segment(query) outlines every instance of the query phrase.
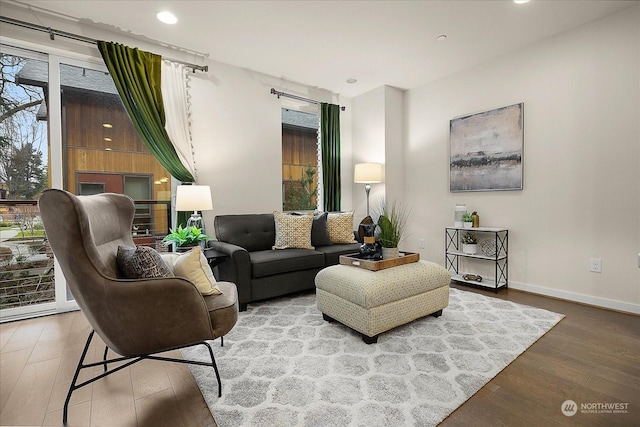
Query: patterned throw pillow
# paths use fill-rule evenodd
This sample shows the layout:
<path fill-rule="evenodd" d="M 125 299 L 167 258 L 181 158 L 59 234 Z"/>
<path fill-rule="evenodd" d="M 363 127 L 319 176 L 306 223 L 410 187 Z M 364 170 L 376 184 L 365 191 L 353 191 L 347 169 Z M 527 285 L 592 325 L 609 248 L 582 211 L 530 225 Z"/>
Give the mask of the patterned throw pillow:
<path fill-rule="evenodd" d="M 313 220 L 313 215 L 309 214 L 301 215 L 292 215 L 274 211 L 275 231 L 275 243 L 271 249 L 303 248 L 304 249 L 315 249 L 311 244 L 311 232 Z"/>
<path fill-rule="evenodd" d="M 354 238 L 353 225 L 353 218 L 354 214 L 354 211 L 344 212 L 328 213 L 328 225 L 331 241 L 335 244 L 346 244 L 357 243 Z"/>
<path fill-rule="evenodd" d="M 175 277 L 166 263 L 155 249 L 145 246 L 130 247 L 118 246 L 116 261 L 121 272 L 125 278 L 136 279 L 162 277 Z"/>

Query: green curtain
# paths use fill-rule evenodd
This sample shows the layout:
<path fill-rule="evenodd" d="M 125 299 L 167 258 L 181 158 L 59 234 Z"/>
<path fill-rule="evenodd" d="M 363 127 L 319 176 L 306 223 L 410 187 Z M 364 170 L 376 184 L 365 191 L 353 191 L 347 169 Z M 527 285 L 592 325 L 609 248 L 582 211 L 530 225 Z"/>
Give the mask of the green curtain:
<path fill-rule="evenodd" d="M 137 49 L 133 49 L 117 43 L 98 41 L 97 46 L 109 71 L 130 118 L 142 141 L 163 167 L 168 170 L 171 175 L 182 182 L 194 182 L 193 177 L 180 161 L 165 128 L 165 115 L 161 89 L 161 56 Z"/>
<path fill-rule="evenodd" d="M 341 200 L 341 177 L 340 170 L 341 166 L 340 145 L 340 106 L 333 104 L 321 103 L 320 107 L 321 113 L 321 122 L 320 120 L 321 135 L 322 171 L 323 177 L 323 206 L 325 211 L 339 211 Z"/>

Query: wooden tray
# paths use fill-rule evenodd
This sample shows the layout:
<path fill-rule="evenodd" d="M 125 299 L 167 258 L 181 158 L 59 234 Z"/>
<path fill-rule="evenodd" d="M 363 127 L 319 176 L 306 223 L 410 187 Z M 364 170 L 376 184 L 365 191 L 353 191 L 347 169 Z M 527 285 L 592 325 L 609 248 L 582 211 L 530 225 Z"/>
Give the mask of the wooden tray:
<path fill-rule="evenodd" d="M 362 259 L 360 254 L 357 253 L 345 255 L 340 255 L 339 260 L 340 264 L 353 266 L 373 271 L 381 270 L 418 261 L 420 257 L 419 253 L 404 252 L 400 252 L 400 256 L 398 258 L 386 259 L 378 261 L 368 260 Z"/>

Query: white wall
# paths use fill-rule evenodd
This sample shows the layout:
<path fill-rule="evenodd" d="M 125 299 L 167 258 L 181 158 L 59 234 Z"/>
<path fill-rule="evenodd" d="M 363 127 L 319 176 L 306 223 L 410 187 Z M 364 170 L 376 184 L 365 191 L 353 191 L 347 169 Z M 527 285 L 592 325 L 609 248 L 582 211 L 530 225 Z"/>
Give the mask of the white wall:
<path fill-rule="evenodd" d="M 207 59 L 197 58 L 198 65 L 208 65 L 210 71 L 191 73 L 192 133 L 198 178 L 198 184 L 211 185 L 214 210 L 202 214 L 209 232 L 213 230 L 214 215 L 232 213 L 262 213 L 282 209 L 281 183 L 282 179 L 281 107 L 309 110 L 313 105 L 270 95 L 270 88 L 323 102 L 338 103 L 347 107 L 341 114 L 342 194 L 342 209 L 349 210 L 352 206 L 351 112 L 350 99 L 341 98 L 326 91 Z M 47 26 L 92 38 L 115 41 L 150 51 L 171 58 L 194 62 L 193 56 L 157 45 L 141 37 L 55 18 L 3 3 L 3 15 L 30 22 L 43 23 Z M 17 40 L 31 48 L 55 51 L 74 58 L 90 59 L 102 65 L 98 50 L 94 46 L 57 37 L 55 41 L 50 41 L 47 34 L 3 24 L 1 33 L 4 40 Z M 34 15 L 40 18 L 34 21 Z"/>
<path fill-rule="evenodd" d="M 270 76 L 209 60 L 209 72 L 196 74 L 191 83 L 193 137 L 197 171 L 199 183 L 211 185 L 215 210 L 203 214 L 207 226 L 212 230 L 213 217 L 218 214 L 263 213 L 282 209 L 282 166 L 281 107 L 310 109 L 308 103 L 297 104 L 285 98 L 279 99 L 270 93 L 270 88 L 325 102 L 340 102 L 327 92 L 316 90 Z M 342 188 L 343 202 L 342 209 L 351 209 L 351 180 L 348 176 L 351 164 L 350 109 L 344 99 L 341 104 L 347 106 L 346 111 L 341 112 L 341 141 L 343 184 Z"/>
<path fill-rule="evenodd" d="M 403 249 L 418 252 L 418 239 L 425 239 L 428 247 L 420 252 L 422 257 L 444 265 L 444 227 L 452 224 L 455 203 L 466 203 L 468 210 L 478 210 L 483 226 L 499 226 L 509 228 L 509 274 L 511 287 L 629 311 L 640 312 L 640 270 L 637 265 L 640 239 L 640 5 L 616 15 L 594 22 L 509 55 L 405 93 L 406 132 L 404 152 L 405 196 L 413 211 L 410 235 Z M 524 191 L 452 193 L 448 190 L 448 155 L 449 120 L 454 117 L 512 104 L 525 102 Z M 602 258 L 602 273 L 589 272 L 589 258 Z"/>
<path fill-rule="evenodd" d="M 353 164 L 369 162 L 385 164 L 385 99 L 384 86 L 352 99 L 352 136 Z M 353 165 L 350 173 L 353 195 L 354 219 L 357 224 L 366 216 L 366 201 L 365 184 L 353 183 Z M 370 198 L 371 214 L 375 210 L 378 200 L 384 196 L 384 183 L 371 184 Z M 383 176 L 386 171 L 383 167 Z"/>
<path fill-rule="evenodd" d="M 404 158 L 403 154 L 404 124 L 404 91 L 386 85 L 363 94 L 352 100 L 353 110 L 353 164 L 367 162 L 384 163 L 383 174 L 383 183 L 371 184 L 370 199 L 370 212 L 372 216 L 378 211 L 381 200 L 388 197 L 390 201 L 403 199 L 404 185 Z M 357 222 L 366 216 L 366 195 L 363 184 L 353 184 L 355 216 Z M 353 178 L 353 166 L 350 177 Z"/>

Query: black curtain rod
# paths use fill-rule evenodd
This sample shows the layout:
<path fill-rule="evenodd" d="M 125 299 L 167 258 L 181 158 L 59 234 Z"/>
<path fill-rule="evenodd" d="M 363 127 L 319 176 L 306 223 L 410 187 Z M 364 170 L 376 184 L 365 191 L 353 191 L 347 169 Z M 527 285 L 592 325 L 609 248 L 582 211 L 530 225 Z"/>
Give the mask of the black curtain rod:
<path fill-rule="evenodd" d="M 277 96 L 279 98 L 282 96 L 311 103 L 316 105 L 320 104 L 320 102 L 316 100 L 311 99 L 302 97 L 296 95 L 285 93 L 286 92 L 277 91 L 273 88 L 272 87 L 270 93 Z M 340 106 L 341 111 L 345 111 L 346 107 L 342 106 Z"/>
<path fill-rule="evenodd" d="M 55 36 L 63 37 L 95 45 L 97 44 L 97 40 L 83 36 L 47 27 L 18 20 L 11 18 L 0 16 L 0 22 L 10 24 L 29 29 L 48 33 L 51 40 L 55 40 Z M 202 66 L 182 61 L 169 58 L 162 58 L 169 61 L 182 64 L 190 68 L 195 72 L 197 70 L 207 72 L 208 70 L 208 65 Z"/>

